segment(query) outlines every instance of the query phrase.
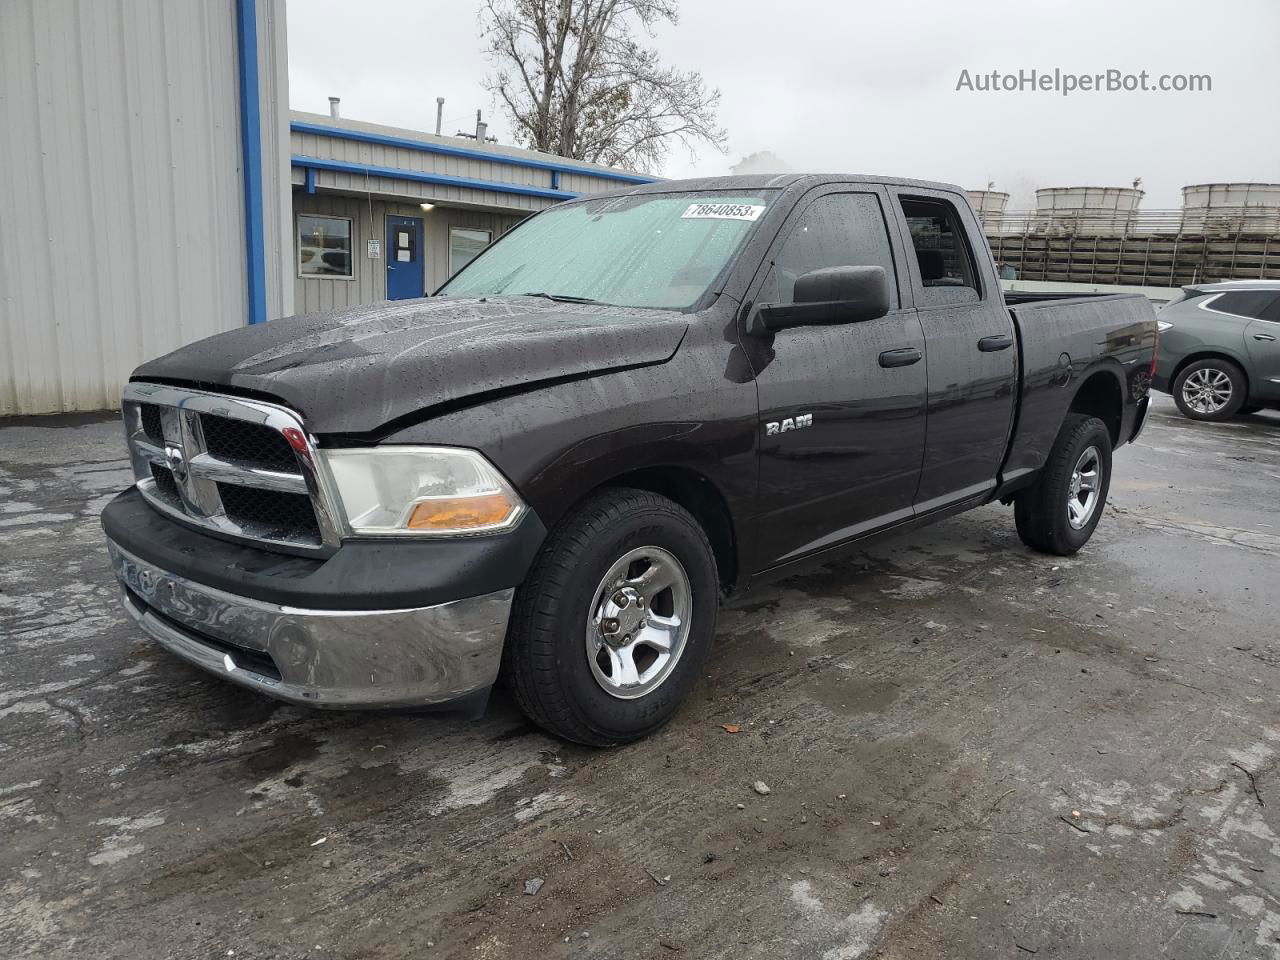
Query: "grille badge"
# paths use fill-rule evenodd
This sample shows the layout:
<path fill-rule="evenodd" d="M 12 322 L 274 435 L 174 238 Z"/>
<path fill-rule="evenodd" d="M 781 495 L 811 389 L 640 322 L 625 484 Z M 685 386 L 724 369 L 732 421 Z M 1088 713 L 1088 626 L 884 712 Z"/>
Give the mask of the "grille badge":
<path fill-rule="evenodd" d="M 183 448 L 176 444 L 166 444 L 164 451 L 165 463 L 179 484 L 185 484 L 188 476 L 188 463 Z"/>

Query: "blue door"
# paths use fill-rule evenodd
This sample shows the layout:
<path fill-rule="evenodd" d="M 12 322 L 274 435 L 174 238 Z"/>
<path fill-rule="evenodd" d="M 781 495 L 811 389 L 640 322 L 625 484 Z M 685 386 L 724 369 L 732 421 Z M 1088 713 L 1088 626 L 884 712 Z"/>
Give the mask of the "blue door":
<path fill-rule="evenodd" d="M 422 255 L 423 224 L 421 218 L 394 216 L 387 216 L 386 269 L 386 281 L 387 299 L 396 300 L 422 297 L 424 293 L 424 275 Z"/>

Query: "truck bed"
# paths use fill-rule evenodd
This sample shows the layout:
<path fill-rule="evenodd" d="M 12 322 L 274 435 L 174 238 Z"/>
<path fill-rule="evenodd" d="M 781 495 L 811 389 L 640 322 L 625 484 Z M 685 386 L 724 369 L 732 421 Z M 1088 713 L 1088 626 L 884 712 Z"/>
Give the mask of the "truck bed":
<path fill-rule="evenodd" d="M 1122 409 L 1131 411 L 1133 399 L 1145 396 L 1156 343 L 1156 327 L 1151 303 L 1139 294 L 1035 295 L 1005 294 L 1015 326 L 1019 355 L 1018 410 L 1002 475 L 1005 486 L 1031 474 L 1044 464 L 1078 387 L 1089 378 L 1103 372 L 1097 389 L 1116 390 L 1125 402 Z M 1128 416 L 1112 426 L 1116 446 L 1129 440 Z"/>
<path fill-rule="evenodd" d="M 1094 292 L 1044 292 L 1022 291 L 1004 291 L 1004 298 L 1007 306 L 1019 306 L 1042 301 L 1049 302 L 1058 302 L 1067 300 L 1086 299 L 1121 296 L 1133 296 L 1137 294 L 1117 294 Z"/>

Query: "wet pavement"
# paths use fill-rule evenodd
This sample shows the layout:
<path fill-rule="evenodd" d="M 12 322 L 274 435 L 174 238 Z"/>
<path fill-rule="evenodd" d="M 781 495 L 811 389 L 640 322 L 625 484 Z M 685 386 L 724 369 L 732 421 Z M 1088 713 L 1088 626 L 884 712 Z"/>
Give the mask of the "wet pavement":
<path fill-rule="evenodd" d="M 275 703 L 187 667 L 148 642 L 118 608 L 96 515 L 128 478 L 117 422 L 90 418 L 0 424 L 0 954 L 13 957 L 623 958 L 1280 958 L 1280 496 L 1280 414 L 1260 414 L 1220 426 L 1188 422 L 1161 396 L 1145 437 L 1117 454 L 1110 505 L 1091 544 L 1074 559 L 1033 555 L 1016 540 L 1010 509 L 991 506 L 872 547 L 807 577 L 788 580 L 725 609 L 708 677 L 670 727 L 639 745 L 603 752 L 563 744 L 535 730 L 502 698 L 477 723 L 437 716 L 315 713 Z"/>

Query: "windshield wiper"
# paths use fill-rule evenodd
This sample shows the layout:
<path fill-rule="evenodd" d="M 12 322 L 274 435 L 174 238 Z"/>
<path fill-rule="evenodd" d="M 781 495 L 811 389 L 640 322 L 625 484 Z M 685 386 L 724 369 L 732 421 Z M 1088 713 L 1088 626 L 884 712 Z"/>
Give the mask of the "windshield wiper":
<path fill-rule="evenodd" d="M 591 298 L 560 294 L 554 294 L 546 292 L 524 292 L 521 296 L 535 297 L 542 298 L 558 302 L 589 304 L 598 304 L 602 302 Z"/>

